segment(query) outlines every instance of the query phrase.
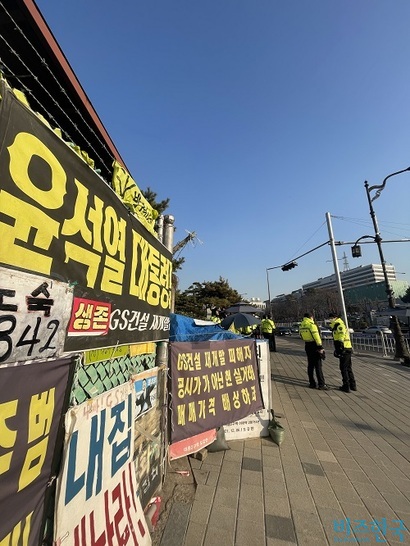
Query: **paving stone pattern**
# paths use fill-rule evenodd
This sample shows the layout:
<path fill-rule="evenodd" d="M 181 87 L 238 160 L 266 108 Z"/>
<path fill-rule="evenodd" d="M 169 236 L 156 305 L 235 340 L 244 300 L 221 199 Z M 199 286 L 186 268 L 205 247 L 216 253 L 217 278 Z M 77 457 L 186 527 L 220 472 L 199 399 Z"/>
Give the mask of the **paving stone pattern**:
<path fill-rule="evenodd" d="M 271 354 L 272 388 L 272 406 L 279 421 L 285 429 L 285 439 L 279 448 L 269 437 L 229 442 L 230 451 L 208 454 L 204 461 L 188 458 L 197 484 L 194 501 L 184 520 L 177 518 L 169 522 L 160 546 L 244 546 L 329 545 L 343 542 L 353 544 L 410 544 L 410 535 L 408 531 L 395 535 L 399 519 L 410 530 L 410 370 L 397 362 L 376 356 L 353 355 L 353 366 L 359 391 L 347 394 L 337 390 L 341 383 L 337 360 L 330 354 L 324 362 L 324 373 L 329 392 L 307 388 L 306 358 L 301 340 L 278 338 L 277 343 L 278 352 Z M 382 536 L 371 530 L 371 523 L 376 520 L 390 528 Z M 173 524 L 179 527 L 172 533 Z M 350 518 L 350 530 L 346 522 Z"/>

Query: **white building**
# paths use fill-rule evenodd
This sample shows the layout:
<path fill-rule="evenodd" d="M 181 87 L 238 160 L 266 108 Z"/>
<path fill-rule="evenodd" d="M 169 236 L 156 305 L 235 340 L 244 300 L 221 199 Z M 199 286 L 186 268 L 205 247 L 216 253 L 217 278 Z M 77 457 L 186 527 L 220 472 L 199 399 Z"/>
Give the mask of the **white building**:
<path fill-rule="evenodd" d="M 260 298 L 251 298 L 249 301 L 250 305 L 255 306 L 258 310 L 263 311 L 266 309 L 266 303 L 265 301 L 261 301 Z"/>
<path fill-rule="evenodd" d="M 385 291 L 385 282 L 383 271 L 381 264 L 370 264 L 352 269 L 348 269 L 340 273 L 342 287 L 345 293 L 351 303 L 355 303 L 364 299 L 368 299 L 372 301 L 387 301 L 387 297 Z M 276 303 L 281 301 L 285 301 L 288 296 L 302 297 L 304 293 L 310 289 L 328 289 L 335 290 L 337 287 L 335 273 L 328 276 L 303 285 L 301 289 L 293 291 L 290 295 L 282 294 L 272 299 L 272 303 Z M 405 293 L 409 287 L 408 281 L 398 281 L 396 277 L 395 266 L 386 264 L 386 271 L 389 283 L 394 292 L 395 297 L 399 299 Z"/>
<path fill-rule="evenodd" d="M 340 276 L 343 289 L 355 288 L 372 284 L 384 281 L 383 269 L 381 264 L 371 264 L 369 265 L 361 266 L 341 272 Z M 324 288 L 331 289 L 337 287 L 336 280 L 336 275 L 334 274 L 328 276 L 306 284 L 302 286 L 303 291 L 315 288 Z M 396 274 L 394 266 L 385 264 L 388 281 L 396 281 Z"/>

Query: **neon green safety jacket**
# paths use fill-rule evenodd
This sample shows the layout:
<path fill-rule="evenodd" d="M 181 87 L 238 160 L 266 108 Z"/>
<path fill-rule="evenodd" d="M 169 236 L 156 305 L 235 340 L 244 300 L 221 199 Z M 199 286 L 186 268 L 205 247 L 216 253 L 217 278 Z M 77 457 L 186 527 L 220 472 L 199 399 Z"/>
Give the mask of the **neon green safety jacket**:
<path fill-rule="evenodd" d="M 322 341 L 320 335 L 319 330 L 316 324 L 312 318 L 304 317 L 299 327 L 299 334 L 302 339 L 306 342 L 310 342 L 314 341 L 318 347 L 318 348 L 322 349 Z"/>
<path fill-rule="evenodd" d="M 334 319 L 330 322 L 330 328 L 332 331 L 334 341 L 337 342 L 342 343 L 345 349 L 351 349 L 352 347 L 350 336 L 349 332 L 345 324 L 342 319 L 338 317 Z"/>
<path fill-rule="evenodd" d="M 262 320 L 260 325 L 261 327 L 261 332 L 266 333 L 272 333 L 276 328 L 274 321 L 271 319 L 266 318 Z"/>

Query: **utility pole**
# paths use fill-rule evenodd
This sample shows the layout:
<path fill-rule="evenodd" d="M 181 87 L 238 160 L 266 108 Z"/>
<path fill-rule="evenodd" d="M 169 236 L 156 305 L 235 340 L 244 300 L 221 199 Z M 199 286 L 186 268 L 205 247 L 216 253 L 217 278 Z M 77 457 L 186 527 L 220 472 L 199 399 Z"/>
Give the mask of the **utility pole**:
<path fill-rule="evenodd" d="M 380 233 L 376 216 L 372 203 L 373 200 L 370 195 L 369 186 L 366 180 L 365 185 L 366 193 L 369 205 L 370 213 L 374 229 L 375 235 L 374 240 L 376 243 L 378 250 L 382 267 L 385 283 L 385 288 L 388 298 L 388 303 L 390 308 L 395 308 L 395 304 L 394 293 L 387 274 L 386 265 L 381 243 L 382 239 Z"/>
<path fill-rule="evenodd" d="M 395 306 L 395 302 L 394 293 L 387 274 L 386 266 L 381 243 L 382 239 L 380 235 L 377 219 L 373 206 L 373 201 L 378 198 L 385 187 L 387 180 L 394 176 L 410 170 L 410 167 L 396 172 L 386 176 L 381 185 L 375 185 L 370 187 L 366 180 L 364 184 L 368 201 L 370 213 L 375 233 L 375 240 L 379 253 L 385 281 L 385 287 L 388 298 L 389 308 L 394 310 Z M 404 339 L 399 320 L 396 314 L 392 314 L 391 319 L 395 341 L 395 358 L 398 359 L 403 358 L 403 364 L 406 366 L 410 366 L 410 355 Z M 372 197 L 370 193 L 376 189 L 374 196 Z"/>
<path fill-rule="evenodd" d="M 329 243 L 331 247 L 332 254 L 337 287 L 339 295 L 342 311 L 343 319 L 347 329 L 348 327 L 348 323 L 343 290 L 338 263 L 338 261 L 335 244 L 332 225 L 331 220 L 331 216 L 328 211 L 326 214 L 326 219 L 328 228 L 329 238 Z"/>

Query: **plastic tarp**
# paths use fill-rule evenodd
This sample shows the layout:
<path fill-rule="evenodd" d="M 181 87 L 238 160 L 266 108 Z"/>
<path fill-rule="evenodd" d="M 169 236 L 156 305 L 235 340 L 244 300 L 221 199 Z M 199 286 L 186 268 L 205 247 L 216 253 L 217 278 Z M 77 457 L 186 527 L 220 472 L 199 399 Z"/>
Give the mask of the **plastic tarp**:
<path fill-rule="evenodd" d="M 171 313 L 170 316 L 170 333 L 169 342 L 188 342 L 199 341 L 216 340 L 239 339 L 244 337 L 235 333 L 225 330 L 217 324 L 192 318 L 177 314 Z"/>

